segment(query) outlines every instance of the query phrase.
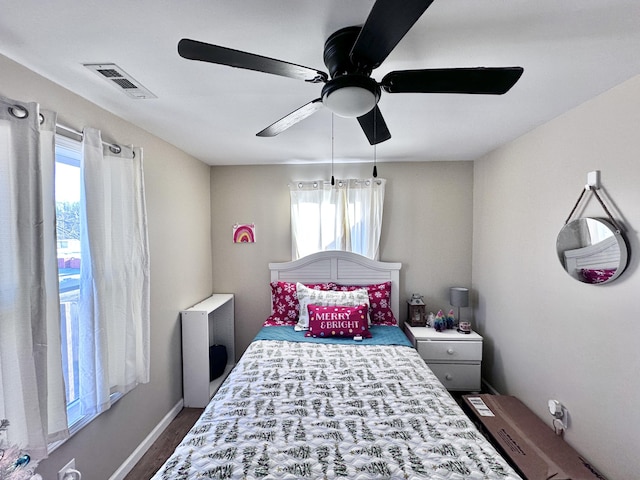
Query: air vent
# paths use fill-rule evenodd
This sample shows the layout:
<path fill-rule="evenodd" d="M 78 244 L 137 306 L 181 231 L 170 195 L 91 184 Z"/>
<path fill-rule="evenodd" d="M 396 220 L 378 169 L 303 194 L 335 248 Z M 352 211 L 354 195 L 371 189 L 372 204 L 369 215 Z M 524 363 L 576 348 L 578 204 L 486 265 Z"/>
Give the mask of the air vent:
<path fill-rule="evenodd" d="M 102 78 L 115 86 L 132 98 L 141 99 L 157 98 L 156 96 L 116 65 L 112 63 L 105 63 L 101 64 L 84 64 L 84 66 L 91 70 Z"/>

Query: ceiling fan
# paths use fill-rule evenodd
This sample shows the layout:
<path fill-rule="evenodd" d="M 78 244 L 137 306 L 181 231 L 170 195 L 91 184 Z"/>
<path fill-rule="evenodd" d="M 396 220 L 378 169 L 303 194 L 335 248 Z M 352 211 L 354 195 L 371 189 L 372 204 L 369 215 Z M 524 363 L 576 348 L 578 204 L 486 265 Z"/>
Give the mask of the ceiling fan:
<path fill-rule="evenodd" d="M 507 92 L 518 80 L 524 71 L 522 67 L 426 69 L 391 71 L 379 83 L 371 77 L 372 71 L 380 65 L 434 0 L 377 0 L 363 26 L 353 26 L 340 29 L 327 38 L 324 47 L 324 62 L 330 73 L 280 60 L 188 39 L 181 39 L 178 44 L 178 54 L 185 58 L 263 72 L 306 81 L 312 83 L 323 83 L 320 97 L 315 99 L 278 120 L 256 134 L 265 137 L 275 136 L 324 107 L 341 116 L 356 117 L 370 144 L 374 145 L 390 139 L 391 135 L 377 104 L 383 91 L 390 93 L 451 93 L 500 95 Z"/>

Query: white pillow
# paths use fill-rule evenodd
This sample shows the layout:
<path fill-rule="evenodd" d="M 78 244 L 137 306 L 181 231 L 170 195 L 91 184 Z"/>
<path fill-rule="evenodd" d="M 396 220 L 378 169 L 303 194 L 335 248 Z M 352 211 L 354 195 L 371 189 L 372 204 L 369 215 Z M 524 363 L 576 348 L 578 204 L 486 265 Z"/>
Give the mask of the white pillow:
<path fill-rule="evenodd" d="M 308 330 L 309 324 L 309 320 L 308 305 L 333 306 L 347 306 L 351 307 L 366 304 L 369 308 L 369 295 L 366 289 L 359 289 L 348 291 L 318 290 L 307 287 L 300 283 L 296 284 L 297 295 L 300 306 L 300 311 L 298 321 L 294 330 Z"/>

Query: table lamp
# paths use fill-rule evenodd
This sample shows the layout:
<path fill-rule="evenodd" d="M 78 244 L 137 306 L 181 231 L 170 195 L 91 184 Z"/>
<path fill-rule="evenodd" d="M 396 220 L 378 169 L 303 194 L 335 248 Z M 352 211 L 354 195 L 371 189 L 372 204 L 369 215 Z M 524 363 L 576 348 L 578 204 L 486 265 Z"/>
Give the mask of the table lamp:
<path fill-rule="evenodd" d="M 450 287 L 450 304 L 455 307 L 457 307 L 458 313 L 457 317 L 457 321 L 460 322 L 460 308 L 469 306 L 469 289 L 462 287 Z"/>

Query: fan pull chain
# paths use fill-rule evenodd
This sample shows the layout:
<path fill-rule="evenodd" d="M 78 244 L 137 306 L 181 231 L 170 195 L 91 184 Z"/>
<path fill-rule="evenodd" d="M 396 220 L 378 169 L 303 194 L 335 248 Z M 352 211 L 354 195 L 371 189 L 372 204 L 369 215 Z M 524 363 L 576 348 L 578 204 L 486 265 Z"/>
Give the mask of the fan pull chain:
<path fill-rule="evenodd" d="M 331 185 L 333 186 L 335 185 L 334 172 L 333 174 L 334 164 L 334 115 L 332 112 L 331 117 Z"/>
<path fill-rule="evenodd" d="M 376 159 L 377 145 L 376 120 L 377 116 L 376 107 L 374 107 L 373 131 L 374 135 L 373 134 L 374 139 L 373 150 L 374 155 L 373 178 L 377 178 L 377 170 Z"/>
<path fill-rule="evenodd" d="M 377 178 L 378 174 L 377 175 L 376 157 L 376 145 L 374 145 L 374 160 L 373 173 L 373 177 L 376 178 Z"/>

